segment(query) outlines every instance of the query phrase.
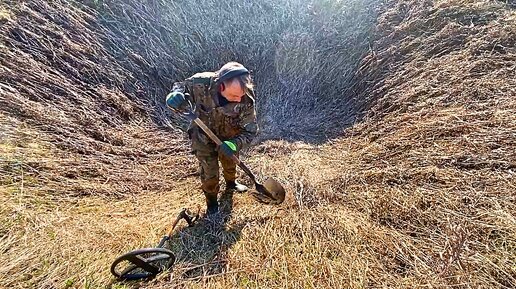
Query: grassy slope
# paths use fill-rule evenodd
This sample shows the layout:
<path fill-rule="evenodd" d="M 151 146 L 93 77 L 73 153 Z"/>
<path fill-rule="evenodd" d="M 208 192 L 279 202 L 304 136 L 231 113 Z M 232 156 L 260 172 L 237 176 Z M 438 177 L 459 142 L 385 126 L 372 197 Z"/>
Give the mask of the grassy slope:
<path fill-rule="evenodd" d="M 163 274 L 158 279 L 139 285 L 151 288 L 169 287 L 171 281 L 190 287 L 332 287 L 338 288 L 443 286 L 478 287 L 511 287 L 516 284 L 515 157 L 516 122 L 514 61 L 516 32 L 514 12 L 500 2 L 465 1 L 441 1 L 412 4 L 402 1 L 393 1 L 378 21 L 377 38 L 370 54 L 364 60 L 357 88 L 376 102 L 371 104 L 365 121 L 346 131 L 346 135 L 320 146 L 274 141 L 262 143 L 250 152 L 249 162 L 259 174 L 276 176 L 284 182 L 291 194 L 284 205 L 278 208 L 259 205 L 246 195 L 235 195 L 232 218 L 222 228 L 201 222 L 198 227 L 181 229 L 173 244 L 180 260 L 171 275 Z M 168 136 L 157 136 L 152 124 L 140 121 L 116 126 L 125 144 L 117 147 L 114 142 L 78 141 L 89 153 L 77 154 L 73 145 L 63 148 L 55 147 L 54 135 L 45 134 L 32 122 L 38 114 L 13 119 L 10 112 L 0 115 L 2 166 L 0 252 L 11 263 L 0 266 L 0 287 L 98 287 L 107 285 L 131 287 L 135 284 L 113 284 L 108 269 L 114 256 L 132 249 L 155 245 L 181 207 L 194 208 L 203 202 L 202 196 L 193 192 L 198 188 L 194 162 L 183 156 L 186 150 L 178 135 L 176 143 L 163 145 Z M 185 175 L 174 175 L 170 168 L 176 166 L 189 168 Z M 2 62 L 3 75 L 14 69 L 10 63 Z M 6 95 L 3 87 L 2 100 L 15 99 L 17 91 Z M 37 110 L 39 105 L 22 106 Z M 82 136 L 80 129 L 74 136 Z"/>

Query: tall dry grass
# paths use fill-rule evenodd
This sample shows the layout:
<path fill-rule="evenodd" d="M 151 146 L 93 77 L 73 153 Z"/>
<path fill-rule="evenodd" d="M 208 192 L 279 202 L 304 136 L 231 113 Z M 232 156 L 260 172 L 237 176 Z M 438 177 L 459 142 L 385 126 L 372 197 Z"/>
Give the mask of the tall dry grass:
<path fill-rule="evenodd" d="M 387 1 L 383 7 L 374 1 L 230 1 L 222 3 L 185 1 L 51 1 L 0 1 L 0 86 L 1 128 L 0 287 L 35 288 L 193 288 L 384 288 L 456 287 L 465 288 L 513 288 L 516 284 L 515 158 L 516 139 L 515 64 L 516 16 L 511 2 L 450 0 L 432 1 Z M 198 188 L 196 167 L 181 129 L 184 122 L 164 111 L 162 98 L 173 82 L 200 70 L 213 70 L 229 59 L 241 61 L 255 71 L 262 142 L 251 149 L 245 159 L 259 176 L 275 176 L 285 185 L 290 195 L 281 207 L 262 206 L 246 195 L 222 196 L 227 219 L 221 225 L 202 221 L 192 228 L 179 227 L 170 246 L 179 259 L 173 270 L 145 283 L 119 283 L 110 276 L 109 265 L 117 255 L 137 248 L 155 245 L 182 207 L 194 208 L 204 202 Z M 346 129 L 357 119 L 362 121 Z"/>

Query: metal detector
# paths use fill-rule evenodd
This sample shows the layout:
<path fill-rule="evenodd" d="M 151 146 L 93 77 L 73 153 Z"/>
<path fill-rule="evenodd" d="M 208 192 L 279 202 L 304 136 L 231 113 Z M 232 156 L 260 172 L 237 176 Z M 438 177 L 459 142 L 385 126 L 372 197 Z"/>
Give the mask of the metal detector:
<path fill-rule="evenodd" d="M 172 238 L 173 231 L 181 219 L 185 219 L 189 227 L 193 226 L 195 222 L 199 219 L 199 208 L 195 214 L 191 214 L 189 210 L 185 209 L 182 209 L 172 226 L 172 227 L 167 235 L 163 237 L 156 248 L 146 248 L 135 250 L 120 256 L 113 263 L 111 267 L 111 273 L 120 280 L 134 280 L 154 277 L 160 273 L 171 268 L 175 261 L 175 255 L 168 249 L 164 248 L 165 244 Z"/>

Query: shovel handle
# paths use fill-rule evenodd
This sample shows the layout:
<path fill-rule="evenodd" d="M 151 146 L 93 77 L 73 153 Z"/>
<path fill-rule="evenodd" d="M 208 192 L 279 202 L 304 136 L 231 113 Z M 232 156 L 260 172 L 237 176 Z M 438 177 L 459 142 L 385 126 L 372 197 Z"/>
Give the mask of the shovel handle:
<path fill-rule="evenodd" d="M 219 147 L 222 143 L 222 142 L 198 117 L 196 117 L 193 121 L 211 138 Z M 232 155 L 231 157 L 234 162 L 239 165 L 240 165 L 241 161 L 239 159 L 236 155 Z"/>
<path fill-rule="evenodd" d="M 222 143 L 222 142 L 201 120 L 197 117 L 196 116 L 193 120 L 215 143 L 220 146 Z"/>
<path fill-rule="evenodd" d="M 255 184 L 257 183 L 256 177 L 255 176 L 251 171 L 243 162 L 239 161 L 237 163 L 240 168 L 248 175 Z M 234 159 L 235 157 L 238 161 L 238 159 L 237 157 L 233 155 Z"/>
<path fill-rule="evenodd" d="M 237 156 L 233 154 L 231 158 L 251 179 L 255 185 L 256 190 L 260 196 L 260 194 L 264 196 L 273 201 L 278 201 L 277 195 L 272 195 L 265 186 L 261 184 L 257 181 L 255 176 L 247 166 L 242 162 L 241 162 Z M 193 122 L 205 132 L 211 140 L 215 142 L 219 146 L 223 143 L 198 117 L 191 109 L 182 113 Z M 283 202 L 285 194 L 284 188 L 280 184 L 281 189 L 279 193 L 282 194 L 282 198 L 276 204 Z M 189 107 L 192 107 L 191 103 Z M 270 201 L 265 203 L 271 203 Z M 258 199 L 261 200 L 261 197 Z"/>
<path fill-rule="evenodd" d="M 208 136 L 211 139 L 219 146 L 223 143 L 222 142 L 204 123 L 192 112 L 189 112 L 187 116 L 203 130 Z M 240 161 L 240 160 L 236 155 L 232 155 L 231 158 L 252 180 L 255 184 L 256 182 L 256 177 L 246 165 Z"/>

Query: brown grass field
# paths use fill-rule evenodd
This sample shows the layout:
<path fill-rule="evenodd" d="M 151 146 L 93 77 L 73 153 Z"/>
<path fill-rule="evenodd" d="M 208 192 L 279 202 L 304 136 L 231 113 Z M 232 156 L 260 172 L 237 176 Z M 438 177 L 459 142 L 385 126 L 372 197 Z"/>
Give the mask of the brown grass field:
<path fill-rule="evenodd" d="M 354 0 L 350 1 L 302 0 L 227 1 L 109 0 L 84 1 L 0 0 L 0 288 L 516 288 L 516 5 L 515 1 L 475 0 Z M 274 176 L 287 188 L 287 200 L 280 206 L 261 205 L 248 194 L 234 194 L 232 202 L 222 196 L 227 215 L 225 222 L 215 223 L 201 220 L 191 228 L 180 222 L 170 246 L 178 258 L 173 268 L 152 280 L 120 283 L 108 271 L 114 258 L 133 249 L 156 246 L 182 208 L 205 208 L 195 159 L 190 153 L 184 120 L 168 111 L 163 100 L 173 83 L 199 71 L 215 70 L 229 60 L 240 61 L 254 71 L 261 133 L 243 158 L 258 176 Z M 250 185 L 250 180 L 239 171 L 242 180 Z"/>

